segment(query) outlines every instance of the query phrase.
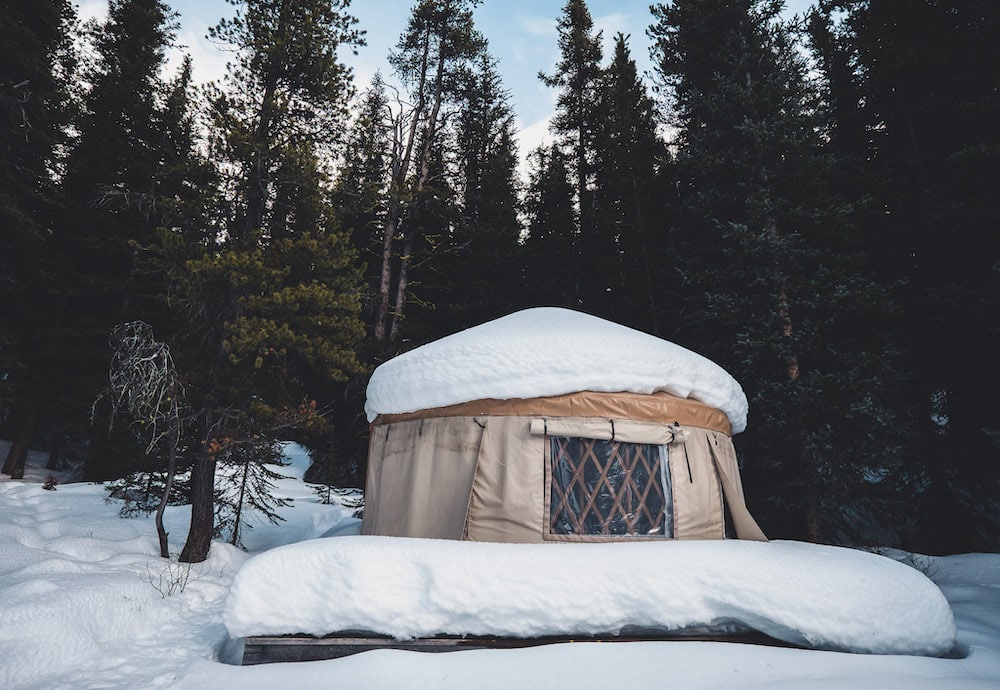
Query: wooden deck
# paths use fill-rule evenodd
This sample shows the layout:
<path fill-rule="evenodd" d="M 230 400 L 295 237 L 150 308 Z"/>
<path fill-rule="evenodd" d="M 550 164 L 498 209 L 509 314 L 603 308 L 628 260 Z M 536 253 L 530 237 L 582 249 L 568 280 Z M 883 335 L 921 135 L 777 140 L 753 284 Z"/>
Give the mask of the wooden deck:
<path fill-rule="evenodd" d="M 485 636 L 442 636 L 402 640 L 366 633 L 346 633 L 317 637 L 302 635 L 264 636 L 247 637 L 244 642 L 243 665 L 298 661 L 311 661 L 339 658 L 362 652 L 378 649 L 392 649 L 421 652 L 450 652 L 477 649 L 509 649 L 579 642 L 615 643 L 649 641 L 718 641 L 775 646 L 793 646 L 760 633 L 720 634 L 707 629 L 689 629 L 664 633 L 637 633 L 614 635 L 555 636 L 524 638 Z"/>

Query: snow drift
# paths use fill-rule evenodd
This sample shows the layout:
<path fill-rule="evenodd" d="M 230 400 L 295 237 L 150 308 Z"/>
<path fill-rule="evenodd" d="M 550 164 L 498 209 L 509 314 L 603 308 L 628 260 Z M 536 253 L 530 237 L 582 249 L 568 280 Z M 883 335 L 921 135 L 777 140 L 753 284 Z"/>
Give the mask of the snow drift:
<path fill-rule="evenodd" d="M 237 573 L 225 606 L 224 621 L 232 637 L 298 633 L 320 636 L 339 631 L 369 631 L 402 639 L 445 634 L 531 636 L 615 633 L 629 625 L 670 631 L 705 625 L 754 629 L 789 643 L 822 649 L 885 654 L 944 655 L 955 645 L 955 625 L 951 609 L 939 589 L 920 572 L 881 556 L 847 549 L 792 542 L 671 542 L 667 543 L 523 545 L 377 537 L 348 537 L 293 544 L 252 557 Z"/>
<path fill-rule="evenodd" d="M 738 382 L 721 367 L 704 357 L 671 342 L 586 314 L 562 308 L 541 307 L 521 311 L 446 337 L 393 358 L 375 369 L 367 390 L 366 413 L 370 422 L 379 414 L 399 414 L 482 399 L 532 398 L 559 395 L 578 391 L 651 393 L 662 391 L 683 398 L 693 398 L 725 412 L 736 434 L 746 429 L 747 399 Z"/>
<path fill-rule="evenodd" d="M 910 690 L 993 690 L 1000 685 L 1000 554 L 966 554 L 942 557 L 896 554 L 920 566 L 940 586 L 954 612 L 963 659 L 890 655 L 856 655 L 755 645 L 704 642 L 574 643 L 519 649 L 483 650 L 449 654 L 424 654 L 390 650 L 364 653 L 337 660 L 242 667 L 219 662 L 220 657 L 238 664 L 238 645 L 231 645 L 222 621 L 224 604 L 235 571 L 247 555 L 223 543 L 213 543 L 209 561 L 194 567 L 188 588 L 164 598 L 151 586 L 166 564 L 159 556 L 152 518 L 119 519 L 117 505 L 106 503 L 103 485 L 60 483 L 56 491 L 42 490 L 46 454 L 32 453 L 26 475 L 37 481 L 0 481 L 0 687 L 6 689 L 153 688 L 239 688 L 243 690 L 286 688 L 445 689 L 519 690 L 526 687 L 592 690 L 670 686 L 712 689 L 738 686 L 741 690 L 875 688 Z M 247 546 L 254 552 L 288 540 L 308 539 L 346 525 L 350 511 L 339 505 L 322 505 L 311 487 L 291 479 L 281 482 L 282 495 L 296 500 L 279 510 L 288 522 L 256 527 Z M 173 545 L 183 543 L 190 507 L 169 506 L 165 518 Z M 394 560 L 380 567 L 373 562 L 367 571 L 390 574 Z M 329 595 L 354 600 L 341 587 L 331 585 Z M 286 584 L 298 591 L 299 574 L 292 572 Z"/>

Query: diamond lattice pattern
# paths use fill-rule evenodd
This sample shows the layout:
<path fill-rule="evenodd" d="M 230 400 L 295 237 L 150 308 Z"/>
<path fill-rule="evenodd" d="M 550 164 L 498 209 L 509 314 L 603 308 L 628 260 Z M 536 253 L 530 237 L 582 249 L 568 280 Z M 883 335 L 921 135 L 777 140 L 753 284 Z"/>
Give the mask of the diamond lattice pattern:
<path fill-rule="evenodd" d="M 665 533 L 665 499 L 661 475 L 660 446 L 581 438 L 550 437 L 550 465 L 551 487 L 549 522 L 550 533 L 560 535 L 660 536 L 672 536 Z"/>

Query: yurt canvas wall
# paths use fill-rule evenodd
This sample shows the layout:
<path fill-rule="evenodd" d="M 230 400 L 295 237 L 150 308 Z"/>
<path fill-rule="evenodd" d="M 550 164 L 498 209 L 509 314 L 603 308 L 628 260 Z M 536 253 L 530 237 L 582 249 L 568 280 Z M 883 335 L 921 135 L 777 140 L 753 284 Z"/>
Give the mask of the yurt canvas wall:
<path fill-rule="evenodd" d="M 731 434 L 745 423 L 745 396 L 731 377 L 710 361 L 672 344 L 576 311 L 533 308 L 446 338 L 391 360 L 377 370 L 369 387 L 368 409 L 371 426 L 363 534 L 513 542 L 637 539 L 722 539 L 728 527 L 737 538 L 765 539 L 745 505 Z M 470 390 L 497 394 L 471 400 Z M 619 385 L 624 391 L 594 390 Z M 508 395 L 512 392 L 542 393 L 530 396 Z"/>
<path fill-rule="evenodd" d="M 652 395 L 586 392 L 549 398 L 475 402 L 413 414 L 389 415 L 375 419 L 371 434 L 363 534 L 533 543 L 546 540 L 603 540 L 626 538 L 724 539 L 727 517 L 737 538 L 764 539 L 746 508 L 726 415 L 701 403 L 660 393 Z"/>

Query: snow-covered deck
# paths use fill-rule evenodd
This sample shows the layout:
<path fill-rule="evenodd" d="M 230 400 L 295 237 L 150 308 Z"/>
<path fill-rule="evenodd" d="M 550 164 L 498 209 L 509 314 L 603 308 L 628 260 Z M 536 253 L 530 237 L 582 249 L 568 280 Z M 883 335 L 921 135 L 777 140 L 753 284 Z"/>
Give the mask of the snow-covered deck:
<path fill-rule="evenodd" d="M 250 559 L 235 576 L 223 619 L 232 637 L 252 637 L 301 633 L 319 637 L 353 630 L 405 640 L 440 636 L 492 636 L 523 639 L 627 634 L 635 630 L 664 634 L 693 629 L 721 633 L 761 633 L 790 644 L 809 648 L 881 654 L 947 655 L 955 646 L 955 625 L 951 610 L 938 587 L 919 571 L 882 556 L 849 549 L 792 542 L 694 541 L 628 543 L 504 544 L 361 536 L 305 542 L 275 549 Z"/>
<path fill-rule="evenodd" d="M 320 638 L 302 635 L 264 636 L 245 638 L 242 665 L 253 665 L 269 663 L 298 662 L 336 659 L 364 652 L 389 649 L 403 651 L 431 653 L 496 649 L 519 649 L 555 644 L 586 643 L 620 643 L 696 641 L 701 642 L 712 641 L 773 646 L 795 646 L 759 633 L 720 633 L 708 628 L 692 628 L 673 632 L 626 631 L 617 635 L 571 635 L 536 637 L 460 636 L 440 636 L 407 640 L 398 640 L 389 636 L 376 636 L 360 633 L 349 635 L 329 635 Z"/>

